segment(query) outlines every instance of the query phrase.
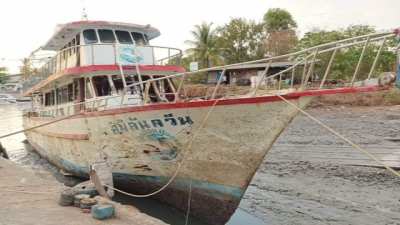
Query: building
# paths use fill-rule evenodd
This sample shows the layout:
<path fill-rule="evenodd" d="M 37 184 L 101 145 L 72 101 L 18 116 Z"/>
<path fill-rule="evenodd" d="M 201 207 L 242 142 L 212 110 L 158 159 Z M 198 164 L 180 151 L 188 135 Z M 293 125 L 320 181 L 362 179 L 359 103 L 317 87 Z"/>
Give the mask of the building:
<path fill-rule="evenodd" d="M 252 81 L 256 81 L 262 75 L 266 68 L 269 63 L 255 63 L 253 64 L 249 64 L 237 66 L 233 66 L 226 70 L 223 80 L 224 83 L 233 85 L 246 86 L 252 85 Z M 276 62 L 270 63 L 267 75 L 275 74 L 288 68 L 294 65 L 296 63 L 287 61 L 285 62 Z M 215 69 L 217 70 L 212 70 L 207 73 L 207 84 L 216 84 L 222 73 L 222 69 Z M 288 74 L 284 74 L 282 79 L 289 79 Z"/>

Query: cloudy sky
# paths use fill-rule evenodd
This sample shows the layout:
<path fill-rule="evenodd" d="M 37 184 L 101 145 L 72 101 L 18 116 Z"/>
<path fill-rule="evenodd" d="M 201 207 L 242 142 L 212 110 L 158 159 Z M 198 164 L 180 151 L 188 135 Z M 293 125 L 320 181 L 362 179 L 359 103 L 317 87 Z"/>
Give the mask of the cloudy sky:
<path fill-rule="evenodd" d="M 277 7 L 284 8 L 292 13 L 299 26 L 298 32 L 301 34 L 315 28 L 332 29 L 343 27 L 353 24 L 367 24 L 375 26 L 379 30 L 400 27 L 400 0 L 254 0 L 203 0 L 199 1 L 189 0 L 83 0 L 10 0 L 2 1 L 0 17 L 0 66 L 8 66 L 12 72 L 16 72 L 18 60 L 28 55 L 32 51 L 44 44 L 54 31 L 56 24 L 80 20 L 84 4 L 90 20 L 105 20 L 127 22 L 142 24 L 150 24 L 160 29 L 162 36 L 156 39 L 151 44 L 185 48 L 184 41 L 191 38 L 189 31 L 196 25 L 204 21 L 220 25 L 227 23 L 232 17 L 243 17 L 254 20 L 260 21 L 267 9 Z"/>

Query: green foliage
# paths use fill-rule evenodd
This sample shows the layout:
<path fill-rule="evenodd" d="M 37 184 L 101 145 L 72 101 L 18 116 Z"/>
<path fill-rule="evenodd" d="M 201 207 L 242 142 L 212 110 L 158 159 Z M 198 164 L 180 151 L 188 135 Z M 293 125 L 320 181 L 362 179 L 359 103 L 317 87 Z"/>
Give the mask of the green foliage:
<path fill-rule="evenodd" d="M 373 27 L 365 25 L 353 25 L 343 29 L 331 31 L 318 30 L 306 33 L 297 45 L 296 50 L 304 49 L 318 45 L 331 42 L 363 35 L 373 33 L 376 31 Z M 364 45 L 362 44 L 349 48 L 343 49 L 337 52 L 329 77 L 329 79 L 348 79 L 352 77 L 362 51 Z M 375 70 L 375 75 L 384 72 L 391 71 L 393 66 L 393 62 L 395 62 L 395 54 L 388 50 L 394 45 L 392 41 L 388 41 L 385 46 L 382 52 L 377 66 Z M 367 78 L 370 70 L 378 50 L 379 46 L 375 44 L 370 44 L 367 48 L 358 75 L 359 80 Z M 315 69 L 315 73 L 322 76 L 331 56 L 332 52 L 320 55 L 318 58 L 319 62 Z"/>
<path fill-rule="evenodd" d="M 287 10 L 278 8 L 272 8 L 274 9 L 269 9 L 267 13 L 264 16 L 264 25 L 267 31 L 269 32 L 273 32 L 285 30 L 292 30 L 296 28 L 297 28 L 297 24 L 290 13 Z"/>
<path fill-rule="evenodd" d="M 191 32 L 193 40 L 186 41 L 186 43 L 192 47 L 187 50 L 187 53 L 195 60 L 199 61 L 200 68 L 211 67 L 209 66 L 217 64 L 220 60 L 219 49 L 217 43 L 218 41 L 216 33 L 216 30 L 212 28 L 213 23 L 203 23 L 200 25 L 196 25 L 194 30 Z"/>
<path fill-rule="evenodd" d="M 6 79 L 6 75 L 8 74 L 7 72 L 7 68 L 5 67 L 0 67 L 0 84 L 1 84 L 5 83 Z"/>
<path fill-rule="evenodd" d="M 221 51 L 222 57 L 228 64 L 246 61 L 256 59 L 263 57 L 264 53 L 264 44 L 265 34 L 262 25 L 242 18 L 234 18 L 227 24 L 219 28 L 219 32 L 218 45 Z"/>

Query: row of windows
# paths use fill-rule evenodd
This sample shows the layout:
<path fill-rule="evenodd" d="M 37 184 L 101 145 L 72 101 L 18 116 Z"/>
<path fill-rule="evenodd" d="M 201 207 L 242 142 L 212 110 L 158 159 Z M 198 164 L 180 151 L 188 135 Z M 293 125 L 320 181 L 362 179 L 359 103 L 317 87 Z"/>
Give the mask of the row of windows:
<path fill-rule="evenodd" d="M 62 87 L 56 89 L 49 92 L 45 93 L 45 100 L 44 105 L 47 106 L 57 105 L 66 103 L 71 102 L 78 99 L 81 91 L 85 91 L 85 98 L 89 99 L 94 97 L 94 95 L 98 97 L 111 95 L 113 91 L 119 93 L 124 88 L 122 79 L 120 75 L 112 75 L 109 80 L 109 76 L 96 76 L 92 78 L 85 78 L 85 85 L 84 90 L 79 90 L 79 83 L 77 79 L 73 84 L 71 83 Z M 126 76 L 125 79 L 128 85 L 139 80 L 131 76 Z M 128 94 L 133 94 L 134 91 L 132 87 L 131 93 Z M 91 81 L 93 85 L 93 89 L 92 90 Z"/>
<path fill-rule="evenodd" d="M 55 90 L 53 90 L 50 92 L 45 93 L 45 106 L 48 106 L 55 105 L 55 102 L 57 102 L 57 104 L 62 104 L 66 103 L 71 102 L 74 100 L 73 85 L 72 83 L 65 86 L 58 88 Z"/>
<path fill-rule="evenodd" d="M 147 36 L 141 33 L 124 31 L 119 30 L 101 29 L 89 29 L 84 31 L 83 30 L 83 35 L 85 42 L 85 44 L 91 44 L 98 43 L 100 39 L 101 44 L 102 43 L 114 43 L 118 40 L 119 43 L 124 44 L 133 44 L 134 41 L 136 45 L 144 45 L 148 44 L 148 40 Z"/>

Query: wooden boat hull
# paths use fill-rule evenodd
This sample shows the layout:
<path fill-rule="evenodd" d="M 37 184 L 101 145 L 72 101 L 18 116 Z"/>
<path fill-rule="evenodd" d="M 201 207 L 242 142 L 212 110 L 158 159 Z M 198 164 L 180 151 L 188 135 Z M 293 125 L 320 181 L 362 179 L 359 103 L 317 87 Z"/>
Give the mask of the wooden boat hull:
<path fill-rule="evenodd" d="M 223 100 L 219 102 L 207 101 L 155 105 L 148 107 L 131 107 L 86 113 L 54 124 L 26 132 L 27 139 L 41 155 L 59 167 L 78 176 L 87 176 L 89 165 L 98 159 L 101 151 L 113 165 L 114 176 L 117 186 L 133 193 L 145 194 L 155 191 L 166 183 L 175 171 L 184 153 L 183 165 L 176 179 L 166 190 L 155 196 L 163 201 L 186 211 L 189 187 L 192 187 L 191 213 L 211 224 L 225 224 L 236 209 L 254 174 L 270 148 L 278 136 L 296 115 L 298 111 L 276 97 L 264 97 Z M 53 120 L 36 117 L 24 117 L 24 127 L 29 127 Z M 290 100 L 302 108 L 309 103 L 312 97 L 295 97 Z M 200 125 L 209 110 L 213 110 L 202 130 L 198 131 Z M 193 146 L 188 149 L 187 144 L 194 133 Z"/>

